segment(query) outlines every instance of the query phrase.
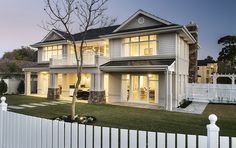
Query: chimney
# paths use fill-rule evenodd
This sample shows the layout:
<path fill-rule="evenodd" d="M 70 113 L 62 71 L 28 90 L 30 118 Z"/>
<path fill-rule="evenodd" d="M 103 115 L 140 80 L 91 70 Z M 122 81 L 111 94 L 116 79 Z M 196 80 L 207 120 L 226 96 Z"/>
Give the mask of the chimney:
<path fill-rule="evenodd" d="M 197 81 L 198 76 L 197 71 L 198 70 L 197 67 L 197 63 L 198 49 L 198 28 L 197 24 L 192 21 L 187 25 L 186 26 L 186 27 L 191 34 L 195 39 L 197 42 L 197 43 L 191 44 L 189 46 L 189 83 L 196 83 Z"/>

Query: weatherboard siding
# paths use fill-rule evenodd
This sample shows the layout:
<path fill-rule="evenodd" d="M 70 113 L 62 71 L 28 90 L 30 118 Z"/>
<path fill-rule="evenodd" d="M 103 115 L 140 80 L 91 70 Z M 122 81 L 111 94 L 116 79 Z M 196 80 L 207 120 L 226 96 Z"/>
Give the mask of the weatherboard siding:
<path fill-rule="evenodd" d="M 174 34 L 162 34 L 158 35 L 157 55 L 158 54 L 163 55 L 175 55 L 176 51 L 176 35 Z"/>

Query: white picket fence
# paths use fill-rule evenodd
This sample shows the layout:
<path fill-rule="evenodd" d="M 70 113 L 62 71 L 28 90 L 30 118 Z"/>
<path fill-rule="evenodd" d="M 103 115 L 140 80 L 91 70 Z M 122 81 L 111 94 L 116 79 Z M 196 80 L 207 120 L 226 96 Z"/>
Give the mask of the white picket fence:
<path fill-rule="evenodd" d="M 186 90 L 187 90 L 186 97 L 190 100 L 198 102 L 205 102 L 224 103 L 236 103 L 236 85 L 228 84 L 203 84 L 189 83 L 187 86 Z"/>
<path fill-rule="evenodd" d="M 217 119 L 214 115 L 210 118 L 211 124 L 207 125 L 208 132 L 208 136 L 203 136 L 191 135 L 168 133 L 152 132 L 122 129 L 105 127 L 85 125 L 74 123 L 68 123 L 61 121 L 55 121 L 24 115 L 6 111 L 0 111 L 0 147 L 3 148 L 218 148 L 218 139 L 220 139 L 220 148 L 231 148 L 236 148 L 236 138 L 224 137 L 219 137 L 219 128 L 215 124 Z"/>

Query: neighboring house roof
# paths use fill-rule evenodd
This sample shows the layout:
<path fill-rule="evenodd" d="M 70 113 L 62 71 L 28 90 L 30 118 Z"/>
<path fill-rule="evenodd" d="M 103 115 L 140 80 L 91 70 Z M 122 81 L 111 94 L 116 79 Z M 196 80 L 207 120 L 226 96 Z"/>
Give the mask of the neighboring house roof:
<path fill-rule="evenodd" d="M 22 68 L 32 67 L 36 65 L 37 63 L 29 61 L 15 60 L 1 59 L 0 62 L 0 74 L 6 74 L 4 73 L 8 72 L 9 67 L 11 64 L 15 64 L 16 66 L 16 70 L 18 70 L 14 72 L 10 72 L 16 74 L 21 74 L 22 72 Z"/>
<path fill-rule="evenodd" d="M 215 61 L 211 61 L 203 60 L 198 60 L 197 62 L 197 66 L 207 66 L 207 64 L 212 63 L 217 63 Z"/>

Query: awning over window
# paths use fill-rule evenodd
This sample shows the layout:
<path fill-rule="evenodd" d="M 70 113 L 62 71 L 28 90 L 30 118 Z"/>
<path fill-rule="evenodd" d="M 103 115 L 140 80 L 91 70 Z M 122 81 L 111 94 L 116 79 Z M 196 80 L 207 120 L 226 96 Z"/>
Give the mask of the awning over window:
<path fill-rule="evenodd" d="M 149 59 L 147 60 L 133 60 L 115 61 L 111 61 L 102 65 L 100 68 L 102 71 L 107 72 L 143 72 L 148 71 L 146 72 L 155 71 L 164 71 L 175 62 L 175 59 Z"/>

